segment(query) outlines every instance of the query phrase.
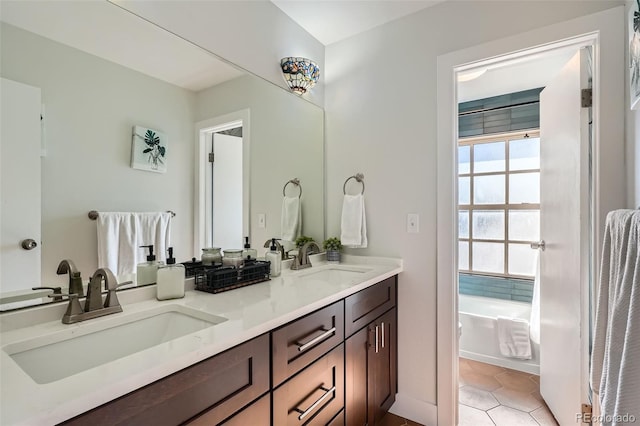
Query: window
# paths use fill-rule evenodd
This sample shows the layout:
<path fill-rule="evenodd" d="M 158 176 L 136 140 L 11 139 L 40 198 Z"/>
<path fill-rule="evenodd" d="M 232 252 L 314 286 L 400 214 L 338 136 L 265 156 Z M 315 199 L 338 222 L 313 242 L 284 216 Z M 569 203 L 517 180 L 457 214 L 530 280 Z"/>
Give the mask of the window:
<path fill-rule="evenodd" d="M 458 148 L 459 198 L 459 271 L 477 274 L 507 277 L 532 278 L 535 273 L 535 253 L 530 247 L 531 242 L 539 240 L 540 202 L 540 145 L 539 132 L 533 132 L 460 139 Z"/>

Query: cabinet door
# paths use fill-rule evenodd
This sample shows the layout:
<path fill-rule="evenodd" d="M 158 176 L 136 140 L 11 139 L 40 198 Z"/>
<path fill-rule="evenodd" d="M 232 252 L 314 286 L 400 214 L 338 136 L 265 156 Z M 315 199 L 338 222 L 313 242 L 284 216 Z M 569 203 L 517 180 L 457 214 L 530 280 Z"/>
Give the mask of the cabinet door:
<path fill-rule="evenodd" d="M 343 408 L 344 404 L 344 345 L 340 345 L 276 389 L 273 393 L 273 424 L 278 426 L 309 425 L 328 425 Z"/>
<path fill-rule="evenodd" d="M 396 308 L 377 318 L 372 327 L 373 338 L 368 353 L 368 392 L 368 416 L 370 425 L 375 425 L 381 420 L 394 402 L 397 391 L 397 363 Z"/>
<path fill-rule="evenodd" d="M 369 349 L 369 344 L 371 332 L 371 327 L 366 327 L 361 330 L 346 340 L 345 371 L 346 375 L 345 390 L 346 394 L 345 403 L 345 412 L 346 424 L 350 426 L 365 426 L 367 423 L 367 409 L 368 405 L 367 398 L 368 376 L 367 361 Z"/>

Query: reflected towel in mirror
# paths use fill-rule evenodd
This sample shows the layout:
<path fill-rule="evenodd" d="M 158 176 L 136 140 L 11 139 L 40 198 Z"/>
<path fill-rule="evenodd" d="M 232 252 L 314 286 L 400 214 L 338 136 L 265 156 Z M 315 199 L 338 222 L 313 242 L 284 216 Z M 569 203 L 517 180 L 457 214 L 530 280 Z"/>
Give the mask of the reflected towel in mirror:
<path fill-rule="evenodd" d="M 302 218 L 301 215 L 301 202 L 299 197 L 284 196 L 283 201 L 281 219 L 281 230 L 282 228 L 281 239 L 284 241 L 294 241 L 300 235 Z"/>
<path fill-rule="evenodd" d="M 137 263 L 146 262 L 146 251 L 139 246 L 153 244 L 157 261 L 164 261 L 166 257 L 166 251 L 170 244 L 170 238 L 171 212 L 136 213 L 130 212 L 100 212 L 97 221 L 98 253 L 98 266 L 108 268 L 116 273 L 119 280 L 128 279 L 136 272 Z"/>

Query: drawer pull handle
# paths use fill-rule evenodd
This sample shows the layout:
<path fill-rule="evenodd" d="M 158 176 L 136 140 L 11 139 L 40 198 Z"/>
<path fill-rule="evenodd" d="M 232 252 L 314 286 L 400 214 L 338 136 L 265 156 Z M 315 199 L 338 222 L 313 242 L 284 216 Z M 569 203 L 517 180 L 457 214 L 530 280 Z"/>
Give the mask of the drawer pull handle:
<path fill-rule="evenodd" d="M 314 345 L 319 342 L 329 337 L 336 331 L 336 327 L 332 327 L 331 329 L 327 330 L 323 329 L 324 333 L 316 337 L 308 342 L 303 344 L 298 342 L 295 343 L 298 347 L 298 351 L 302 352 L 303 351 Z"/>
<path fill-rule="evenodd" d="M 379 327 L 377 324 L 375 327 L 375 353 L 379 353 Z"/>
<path fill-rule="evenodd" d="M 325 391 L 325 393 L 307 409 L 303 411 L 296 407 L 294 410 L 300 414 L 298 418 L 299 420 L 303 420 L 306 417 L 317 407 L 325 401 L 330 395 L 336 391 L 336 387 L 334 386 L 329 389 L 327 389 L 322 386 L 321 385 L 320 389 Z"/>

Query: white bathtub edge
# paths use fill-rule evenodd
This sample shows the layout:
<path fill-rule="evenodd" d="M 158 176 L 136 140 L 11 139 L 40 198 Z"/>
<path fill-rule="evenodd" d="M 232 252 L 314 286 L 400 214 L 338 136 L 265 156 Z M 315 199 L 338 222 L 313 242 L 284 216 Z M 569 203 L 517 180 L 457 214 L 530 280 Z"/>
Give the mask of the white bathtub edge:
<path fill-rule="evenodd" d="M 500 358 L 461 350 L 459 352 L 460 357 L 470 359 L 476 361 L 490 364 L 519 371 L 527 372 L 527 373 L 539 375 L 540 371 L 539 365 L 527 363 L 526 361 L 520 360 L 512 360 L 504 358 Z"/>

